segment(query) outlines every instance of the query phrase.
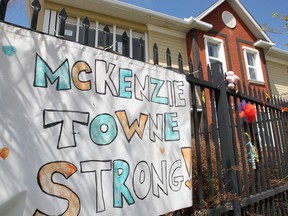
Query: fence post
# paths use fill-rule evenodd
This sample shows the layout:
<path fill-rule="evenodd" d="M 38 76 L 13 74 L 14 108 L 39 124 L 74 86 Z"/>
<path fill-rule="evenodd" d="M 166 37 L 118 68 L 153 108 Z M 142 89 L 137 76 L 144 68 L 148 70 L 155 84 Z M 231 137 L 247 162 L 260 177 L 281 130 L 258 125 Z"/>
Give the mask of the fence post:
<path fill-rule="evenodd" d="M 39 12 L 41 9 L 41 5 L 39 1 L 40 0 L 35 0 L 31 3 L 32 9 L 32 16 L 31 20 L 30 27 L 32 30 L 36 30 L 37 26 L 38 16 Z"/>
<path fill-rule="evenodd" d="M 178 61 L 179 73 L 183 74 L 183 61 L 181 53 L 179 53 L 178 57 Z"/>
<path fill-rule="evenodd" d="M 188 62 L 189 66 L 189 74 L 194 76 L 193 73 L 193 63 L 191 58 L 190 57 Z"/>
<path fill-rule="evenodd" d="M 84 45 L 88 45 L 89 30 L 90 24 L 88 17 L 85 17 L 82 23 L 83 27 L 83 34 L 82 32 L 83 36 L 83 43 Z"/>
<path fill-rule="evenodd" d="M 65 9 L 66 8 L 62 8 L 60 12 L 59 13 L 59 18 L 58 29 L 57 36 L 60 37 L 64 38 L 65 26 L 65 22 L 67 18 L 67 15 Z"/>
<path fill-rule="evenodd" d="M 226 188 L 226 192 L 239 195 L 237 183 L 236 171 L 232 168 L 236 166 L 235 159 L 236 156 L 234 152 L 232 136 L 232 132 L 230 124 L 230 118 L 233 118 L 233 116 L 229 117 L 229 113 L 227 96 L 226 89 L 224 81 L 224 77 L 221 62 L 216 62 L 211 64 L 212 74 L 213 72 L 214 84 L 215 82 L 220 90 L 215 92 L 216 106 L 217 114 L 219 129 L 219 134 L 221 147 L 222 159 L 222 167 L 224 170 L 225 184 Z M 234 215 L 241 215 L 240 205 L 238 201 L 234 200 L 233 202 L 234 208 Z"/>
<path fill-rule="evenodd" d="M 5 19 L 6 11 L 8 2 L 10 1 L 8 0 L 0 0 L 0 21 L 4 21 Z"/>
<path fill-rule="evenodd" d="M 128 38 L 129 39 L 126 31 L 124 31 L 124 33 L 122 35 L 122 50 L 123 48 L 122 52 L 124 56 L 129 57 L 129 51 L 128 40 L 129 42 Z"/>
<path fill-rule="evenodd" d="M 104 40 L 104 48 L 108 48 L 110 45 L 110 30 L 108 26 L 109 25 L 105 25 L 104 30 L 103 28 Z"/>
<path fill-rule="evenodd" d="M 138 52 L 139 50 L 138 55 L 138 60 L 143 61 L 144 61 L 144 42 L 141 36 L 138 43 L 138 50 L 139 48 Z"/>
<path fill-rule="evenodd" d="M 172 69 L 171 62 L 171 53 L 169 48 L 167 48 L 166 52 L 166 56 L 167 68 L 171 70 Z"/>
<path fill-rule="evenodd" d="M 154 65 L 159 65 L 158 52 L 158 47 L 156 43 L 154 43 L 153 47 L 153 51 Z"/>

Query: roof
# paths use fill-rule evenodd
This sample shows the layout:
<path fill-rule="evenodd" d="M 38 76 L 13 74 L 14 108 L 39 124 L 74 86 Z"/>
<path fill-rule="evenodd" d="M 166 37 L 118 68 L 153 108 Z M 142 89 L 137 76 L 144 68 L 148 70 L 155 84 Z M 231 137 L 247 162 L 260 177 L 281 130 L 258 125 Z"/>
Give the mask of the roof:
<path fill-rule="evenodd" d="M 239 0 L 218 0 L 212 5 L 195 18 L 198 20 L 201 20 L 209 14 L 224 2 L 227 2 L 240 18 L 258 40 L 254 45 L 260 47 L 264 48 L 268 48 L 274 45 L 275 45 L 270 39 L 267 34 L 263 31 L 261 27 L 247 10 L 240 2 Z"/>
<path fill-rule="evenodd" d="M 78 8 L 82 8 L 86 10 L 95 12 L 107 15 L 111 15 L 123 19 L 132 21 L 137 22 L 141 24 L 149 24 L 156 25 L 170 29 L 188 33 L 192 28 L 196 28 L 200 30 L 207 31 L 211 29 L 212 25 L 192 18 L 188 20 L 181 19 L 173 16 L 140 7 L 126 3 L 121 1 L 113 0 L 87 0 L 83 1 L 75 0 L 46 0 L 48 1 L 73 7 Z"/>
<path fill-rule="evenodd" d="M 206 10 L 196 17 L 197 18 L 192 17 L 188 19 L 182 19 L 162 13 L 140 7 L 126 3 L 121 1 L 113 0 L 87 0 L 83 1 L 75 0 L 46 0 L 48 1 L 73 7 L 78 8 L 82 8 L 89 11 L 92 11 L 107 15 L 111 15 L 142 24 L 150 24 L 186 33 L 193 29 L 197 29 L 203 31 L 209 31 L 213 27 L 212 24 L 203 21 L 203 18 L 210 13 L 224 2 L 226 1 L 242 20 L 252 33 L 258 40 L 255 44 L 255 46 L 266 48 L 270 47 L 275 45 L 261 28 L 260 26 L 242 4 L 237 0 L 218 0 Z"/>
<path fill-rule="evenodd" d="M 273 47 L 269 49 L 269 50 L 266 54 L 266 60 L 268 61 L 275 62 L 279 64 L 282 64 L 287 66 L 287 73 L 288 71 L 288 51 L 283 50 L 278 48 Z"/>

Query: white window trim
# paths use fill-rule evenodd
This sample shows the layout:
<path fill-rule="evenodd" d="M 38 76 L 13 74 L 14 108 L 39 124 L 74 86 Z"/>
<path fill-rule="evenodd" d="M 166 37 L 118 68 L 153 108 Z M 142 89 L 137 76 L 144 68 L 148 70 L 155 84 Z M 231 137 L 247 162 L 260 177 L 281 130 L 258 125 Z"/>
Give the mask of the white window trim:
<path fill-rule="evenodd" d="M 77 25 L 76 30 L 76 42 L 79 42 L 79 38 L 80 24 L 81 22 L 80 17 L 77 17 L 77 22 L 76 27 Z"/>
<path fill-rule="evenodd" d="M 210 65 L 209 55 L 208 50 L 208 42 L 216 44 L 220 45 L 219 46 L 219 58 L 222 64 L 223 71 L 224 73 L 227 72 L 226 57 L 225 58 L 224 41 L 221 39 L 217 38 L 206 35 L 202 36 L 204 37 L 205 48 L 206 58 L 207 63 Z"/>
<path fill-rule="evenodd" d="M 116 51 L 116 25 L 113 25 L 113 48 L 112 46 L 113 51 Z"/>
<path fill-rule="evenodd" d="M 246 71 L 248 79 L 249 82 L 253 82 L 259 84 L 264 84 L 264 80 L 263 73 L 262 69 L 261 64 L 259 53 L 259 51 L 255 49 L 249 47 L 243 46 L 242 49 L 243 49 L 245 64 Z M 250 76 L 248 64 L 247 57 L 247 52 L 252 54 L 255 55 L 255 59 L 256 75 L 256 81 L 255 79 L 251 79 Z"/>
<path fill-rule="evenodd" d="M 95 47 L 98 47 L 99 34 L 98 36 L 99 32 L 98 31 L 99 27 L 99 23 L 100 22 L 96 21 L 95 32 Z"/>
<path fill-rule="evenodd" d="M 128 57 L 133 58 L 133 43 L 132 38 L 133 40 L 133 34 L 132 29 L 129 29 L 129 50 L 130 56 Z"/>
<path fill-rule="evenodd" d="M 148 35 L 145 31 L 144 35 L 145 41 L 145 62 L 148 62 Z"/>
<path fill-rule="evenodd" d="M 42 30 L 43 32 L 48 34 L 49 30 L 50 18 L 51 10 L 45 9 L 44 16 L 43 28 Z"/>

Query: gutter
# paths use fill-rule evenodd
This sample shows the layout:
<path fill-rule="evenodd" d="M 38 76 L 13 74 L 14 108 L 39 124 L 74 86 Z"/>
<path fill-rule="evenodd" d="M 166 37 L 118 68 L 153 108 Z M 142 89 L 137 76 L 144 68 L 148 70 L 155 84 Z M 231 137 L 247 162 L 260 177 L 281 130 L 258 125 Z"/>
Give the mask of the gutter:
<path fill-rule="evenodd" d="M 166 22 L 180 26 L 183 28 L 185 28 L 188 33 L 192 28 L 193 28 L 204 31 L 209 31 L 212 27 L 212 25 L 210 24 L 191 17 L 188 19 L 183 19 L 172 16 L 159 12 L 144 8 L 126 3 L 121 1 L 115 0 L 87 0 L 92 3 L 97 2 L 97 1 L 107 5 L 108 4 L 112 7 L 117 8 L 115 9 L 129 11 L 134 11 L 137 13 L 150 18 L 151 19 L 156 21 L 157 20 L 161 22 Z"/>

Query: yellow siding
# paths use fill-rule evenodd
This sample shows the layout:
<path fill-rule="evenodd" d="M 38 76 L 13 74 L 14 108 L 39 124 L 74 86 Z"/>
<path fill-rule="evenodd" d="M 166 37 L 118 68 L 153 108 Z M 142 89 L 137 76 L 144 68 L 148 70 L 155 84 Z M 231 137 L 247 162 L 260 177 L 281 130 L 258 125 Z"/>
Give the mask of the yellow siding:
<path fill-rule="evenodd" d="M 189 70 L 187 58 L 186 39 L 162 33 L 150 31 L 148 34 L 149 36 L 148 51 L 149 49 L 149 63 L 154 63 L 153 58 L 153 49 L 154 43 L 156 43 L 158 47 L 158 49 L 159 65 L 164 66 L 166 66 L 166 52 L 167 48 L 169 48 L 171 53 L 172 67 L 178 69 L 178 58 L 179 52 L 181 53 L 183 60 L 184 71 L 185 70 Z"/>
<path fill-rule="evenodd" d="M 100 23 L 106 24 L 111 26 L 115 25 L 118 27 L 126 29 L 132 29 L 135 31 L 143 33 L 148 31 L 146 25 L 141 24 L 121 19 L 113 17 L 114 16 L 109 16 L 97 13 L 91 11 L 83 10 L 79 8 L 77 8 L 65 6 L 66 14 L 67 12 L 68 17 L 72 17 L 75 18 L 79 17 L 83 19 L 87 16 L 89 19 L 90 23 L 98 21 Z M 63 7 L 63 5 L 58 4 L 46 1 L 45 8 L 46 9 L 48 9 L 56 11 L 60 11 Z"/>
<path fill-rule="evenodd" d="M 287 66 L 280 64 L 268 61 L 267 64 L 270 81 L 272 94 L 283 96 L 283 97 L 288 98 L 288 70 Z"/>

